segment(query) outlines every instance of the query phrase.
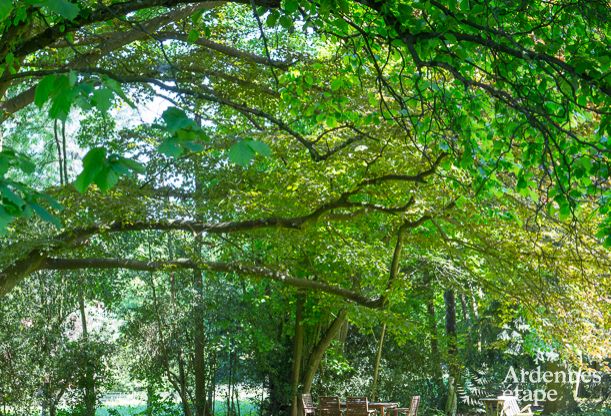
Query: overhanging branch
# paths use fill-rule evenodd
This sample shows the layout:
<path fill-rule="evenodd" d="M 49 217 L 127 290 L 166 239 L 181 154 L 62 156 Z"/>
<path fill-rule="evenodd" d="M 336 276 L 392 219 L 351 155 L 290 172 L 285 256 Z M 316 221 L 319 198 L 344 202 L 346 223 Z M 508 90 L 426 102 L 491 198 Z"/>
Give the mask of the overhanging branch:
<path fill-rule="evenodd" d="M 93 269 L 125 269 L 143 271 L 150 271 L 178 269 L 190 269 L 199 268 L 216 272 L 234 273 L 239 275 L 276 281 L 292 287 L 330 294 L 370 308 L 378 308 L 382 306 L 380 299 L 372 299 L 355 292 L 315 280 L 296 278 L 283 271 L 277 271 L 261 266 L 238 263 L 210 262 L 197 262 L 187 259 L 152 261 L 144 261 L 127 259 L 107 258 L 87 258 L 77 259 L 55 258 L 48 258 L 41 262 L 36 270 L 70 270 Z"/>

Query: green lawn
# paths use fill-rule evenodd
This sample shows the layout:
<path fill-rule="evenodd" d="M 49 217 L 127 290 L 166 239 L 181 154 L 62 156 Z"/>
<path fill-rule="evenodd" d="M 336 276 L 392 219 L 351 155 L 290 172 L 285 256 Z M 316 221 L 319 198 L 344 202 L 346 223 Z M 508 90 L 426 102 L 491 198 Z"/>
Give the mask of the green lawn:
<path fill-rule="evenodd" d="M 96 416 L 134 416 L 143 413 L 147 407 L 143 404 L 142 405 L 102 407 L 97 409 Z M 258 415 L 258 408 L 251 402 L 247 400 L 240 402 L 240 416 L 253 416 Z M 224 401 L 217 401 L 215 403 L 215 415 L 221 416 L 226 414 L 226 406 Z M 180 405 L 176 405 L 178 412 L 180 412 Z"/>

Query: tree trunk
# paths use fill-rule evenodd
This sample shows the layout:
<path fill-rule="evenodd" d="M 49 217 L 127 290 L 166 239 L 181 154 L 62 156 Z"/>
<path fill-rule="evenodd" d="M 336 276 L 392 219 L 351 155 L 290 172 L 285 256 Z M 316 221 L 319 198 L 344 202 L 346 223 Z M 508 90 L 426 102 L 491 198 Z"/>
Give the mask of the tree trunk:
<path fill-rule="evenodd" d="M 386 329 L 386 323 L 383 323 L 382 329 L 378 346 L 376 356 L 374 368 L 373 379 L 371 391 L 370 395 L 372 400 L 377 400 L 377 385 L 378 381 L 379 371 L 384 341 Z"/>
<path fill-rule="evenodd" d="M 448 340 L 448 355 L 447 353 L 450 378 L 449 376 L 448 395 L 445 408 L 446 412 L 446 415 L 455 415 L 457 408 L 456 385 L 457 387 L 459 369 L 457 353 L 456 320 L 456 302 L 453 290 L 449 289 L 444 292 L 444 298 L 446 309 L 446 332 Z"/>
<path fill-rule="evenodd" d="M 429 330 L 431 339 L 430 340 L 431 357 L 432 371 L 434 377 L 437 382 L 441 382 L 442 378 L 442 371 L 439 352 L 438 332 L 437 328 L 436 315 L 433 296 L 432 294 L 427 302 L 428 322 Z"/>
<path fill-rule="evenodd" d="M 208 371 L 208 389 L 207 396 L 208 396 L 206 408 L 206 416 L 212 416 L 214 413 L 214 405 L 216 386 L 216 372 L 217 354 L 214 349 L 211 353 L 211 358 L 209 362 Z"/>
<path fill-rule="evenodd" d="M 179 351 L 177 355 L 177 359 L 179 371 L 179 394 L 184 415 L 186 416 L 190 416 L 192 415 L 187 389 L 187 382 L 184 361 L 182 357 L 182 353 Z"/>
<path fill-rule="evenodd" d="M 303 319 L 303 309 L 305 301 L 305 294 L 300 292 L 297 296 L 296 307 L 295 328 L 295 332 L 293 354 L 293 360 L 291 380 L 291 407 L 290 416 L 298 416 L 300 405 L 298 398 L 298 394 L 302 359 L 303 355 L 303 340 L 304 336 Z"/>
<path fill-rule="evenodd" d="M 195 305 L 193 311 L 194 345 L 194 361 L 193 365 L 194 369 L 195 387 L 195 416 L 205 416 L 206 408 L 206 384 L 205 361 L 205 337 L 204 316 L 203 293 L 203 286 L 202 273 L 200 269 L 195 269 L 193 273 L 193 284 L 195 291 Z"/>
<path fill-rule="evenodd" d="M 470 310 L 472 318 L 472 333 L 473 337 L 472 342 L 476 344 L 478 353 L 482 353 L 482 343 L 481 324 L 479 318 L 479 312 L 478 308 L 477 299 L 472 291 L 469 297 L 470 303 Z"/>
<path fill-rule="evenodd" d="M 305 370 L 303 385 L 303 393 L 310 393 L 314 377 L 317 371 L 325 352 L 339 332 L 347 316 L 347 310 L 341 310 L 336 318 L 327 330 L 319 342 L 314 348 L 310 355 L 307 366 Z"/>
<path fill-rule="evenodd" d="M 85 416 L 95 416 L 96 406 L 95 383 L 93 371 L 93 363 L 91 362 L 91 358 L 88 353 L 86 355 L 84 387 L 84 411 Z M 79 307 L 81 317 L 82 331 L 82 339 L 84 342 L 85 347 L 88 341 L 88 331 L 84 295 L 83 290 L 81 285 L 79 285 L 78 295 Z"/>
<path fill-rule="evenodd" d="M 205 319 L 203 277 L 200 269 L 193 270 L 193 286 L 195 294 L 195 303 L 193 311 L 194 346 L 193 365 L 195 392 L 194 400 L 195 416 L 205 416 L 206 410 L 206 402 L 207 398 L 206 391 L 205 350 L 205 330 L 204 321 Z M 201 212 L 201 206 L 202 186 L 200 176 L 200 167 L 196 164 L 194 171 L 195 193 L 196 198 L 195 201 L 196 213 Z M 200 233 L 195 236 L 195 247 L 198 258 L 202 255 L 202 237 Z M 197 116 L 196 121 L 198 125 L 201 125 L 201 119 Z"/>

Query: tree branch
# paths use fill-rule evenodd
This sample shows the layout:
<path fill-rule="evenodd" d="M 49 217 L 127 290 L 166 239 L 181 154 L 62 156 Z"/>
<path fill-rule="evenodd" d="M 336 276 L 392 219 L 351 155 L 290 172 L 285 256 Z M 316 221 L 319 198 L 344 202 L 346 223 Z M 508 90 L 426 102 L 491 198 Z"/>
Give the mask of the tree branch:
<path fill-rule="evenodd" d="M 119 17 L 123 17 L 130 13 L 149 8 L 160 7 L 171 7 L 183 4 L 194 3 L 201 3 L 206 5 L 211 8 L 219 6 L 229 2 L 249 4 L 249 1 L 245 0 L 199 1 L 189 0 L 133 0 L 109 5 L 103 5 L 96 9 L 92 10 L 82 10 L 76 18 L 72 20 L 64 20 L 17 45 L 13 52 L 15 57 L 25 56 L 51 45 L 56 41 L 69 33 L 91 24 L 110 20 Z M 257 0 L 257 5 L 265 7 L 279 7 L 279 0 Z"/>
<path fill-rule="evenodd" d="M 315 280 L 296 278 L 285 272 L 273 270 L 262 266 L 237 263 L 211 262 L 196 262 L 186 259 L 155 261 L 143 261 L 128 259 L 106 258 L 88 258 L 78 259 L 56 258 L 47 258 L 38 265 L 37 269 L 29 272 L 40 270 L 69 270 L 92 269 L 125 269 L 141 271 L 152 271 L 178 269 L 192 269 L 199 268 L 210 271 L 231 273 L 276 281 L 289 286 L 318 292 L 322 292 L 340 297 L 366 307 L 379 309 L 382 305 L 379 299 L 372 299 L 355 292 Z"/>
<path fill-rule="evenodd" d="M 246 51 L 222 44 L 203 38 L 199 38 L 193 42 L 193 43 L 232 57 L 260 64 L 272 66 L 281 69 L 286 70 L 291 64 L 286 62 L 265 57 Z M 159 39 L 172 39 L 187 42 L 188 36 L 178 32 L 163 32 L 159 34 Z"/>

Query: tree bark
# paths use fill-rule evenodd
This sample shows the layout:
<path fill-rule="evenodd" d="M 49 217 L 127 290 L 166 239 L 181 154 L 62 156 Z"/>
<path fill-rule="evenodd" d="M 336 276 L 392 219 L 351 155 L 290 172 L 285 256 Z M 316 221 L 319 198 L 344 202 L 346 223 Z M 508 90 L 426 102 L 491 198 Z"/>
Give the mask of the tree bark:
<path fill-rule="evenodd" d="M 205 337 L 204 316 L 203 293 L 203 286 L 202 273 L 200 269 L 194 269 L 193 274 L 193 284 L 195 291 L 195 305 L 193 311 L 194 345 L 194 361 L 193 365 L 194 369 L 195 387 L 195 416 L 205 416 L 207 395 L 206 394 L 205 352 Z"/>
<path fill-rule="evenodd" d="M 314 377 L 317 371 L 325 352 L 339 332 L 346 318 L 347 314 L 347 309 L 342 309 L 315 347 L 310 355 L 307 366 L 304 373 L 303 390 L 304 393 L 310 393 Z"/>
<path fill-rule="evenodd" d="M 291 379 L 291 407 L 290 416 L 298 416 L 300 405 L 298 398 L 301 364 L 303 356 L 303 340 L 304 336 L 303 319 L 303 311 L 305 300 L 305 294 L 300 291 L 297 295 L 295 322 L 295 330 L 293 354 L 293 361 Z"/>
<path fill-rule="evenodd" d="M 434 377 L 437 382 L 441 383 L 442 377 L 442 371 L 439 352 L 439 345 L 435 306 L 433 294 L 430 295 L 432 296 L 428 299 L 427 304 L 428 322 L 430 337 L 431 360 L 432 366 L 432 372 Z"/>
<path fill-rule="evenodd" d="M 109 259 L 105 258 L 73 259 L 43 258 L 40 264 L 36 264 L 36 270 L 75 270 L 87 268 L 95 268 L 104 269 L 123 268 L 135 270 L 152 271 L 168 268 L 175 268 L 192 269 L 198 267 L 212 271 L 234 273 L 244 276 L 250 276 L 272 280 L 286 285 L 304 289 L 328 293 L 340 297 L 369 308 L 379 308 L 383 306 L 383 296 L 372 299 L 353 291 L 325 283 L 321 281 L 293 277 L 287 273 L 256 265 L 250 265 L 239 263 L 206 262 L 202 261 L 195 262 L 188 259 L 181 259 L 161 261 L 143 261 L 127 259 Z M 4 294 L 2 284 L 2 277 L 0 272 L 0 297 Z M 31 269 L 28 273 L 35 271 Z"/>
<path fill-rule="evenodd" d="M 378 381 L 380 364 L 385 336 L 386 328 L 386 323 L 384 323 L 382 327 L 380 338 L 378 345 L 375 362 L 374 369 L 372 386 L 370 395 L 372 400 L 377 400 L 377 385 Z"/>
<path fill-rule="evenodd" d="M 447 353 L 450 378 L 449 376 L 448 396 L 446 404 L 446 415 L 452 416 L 456 414 L 457 406 L 456 388 L 458 381 L 458 376 L 459 370 L 457 352 L 456 321 L 456 303 L 454 291 L 449 289 L 444 292 L 444 298 L 446 309 L 446 333 L 448 340 L 448 349 Z"/>

